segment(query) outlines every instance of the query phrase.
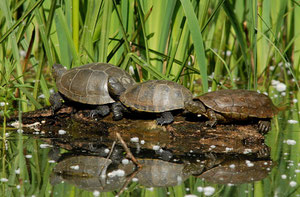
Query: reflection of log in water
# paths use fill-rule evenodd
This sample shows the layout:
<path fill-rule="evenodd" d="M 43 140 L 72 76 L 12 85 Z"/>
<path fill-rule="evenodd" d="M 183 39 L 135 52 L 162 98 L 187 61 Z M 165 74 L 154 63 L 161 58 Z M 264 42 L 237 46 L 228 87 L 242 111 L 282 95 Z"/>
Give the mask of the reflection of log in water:
<path fill-rule="evenodd" d="M 75 148 L 90 148 L 100 142 L 103 143 L 116 140 L 115 133 L 119 132 L 129 147 L 152 149 L 155 144 L 161 148 L 171 150 L 174 154 L 189 153 L 206 153 L 247 154 L 253 154 L 262 157 L 269 157 L 269 149 L 264 143 L 264 136 L 257 131 L 257 125 L 218 125 L 213 128 L 205 126 L 203 122 L 190 121 L 182 116 L 175 116 L 175 120 L 172 124 L 165 126 L 157 126 L 153 116 L 146 120 L 140 120 L 141 115 L 132 119 L 124 119 L 120 121 L 113 121 L 111 115 L 97 120 L 88 117 L 89 111 L 80 111 L 73 113 L 71 107 L 64 107 L 57 114 L 53 115 L 50 109 L 46 108 L 32 112 L 24 113 L 22 119 L 24 126 L 31 124 L 35 124 L 35 130 L 45 132 L 45 137 L 53 136 L 61 139 L 61 144 L 65 144 L 65 148 L 70 149 Z M 144 140 L 144 143 L 129 142 L 134 137 L 138 137 L 139 141 Z M 67 133 L 66 135 L 61 135 L 57 132 L 64 129 Z M 29 133 L 34 130 L 31 129 L 22 128 Z"/>

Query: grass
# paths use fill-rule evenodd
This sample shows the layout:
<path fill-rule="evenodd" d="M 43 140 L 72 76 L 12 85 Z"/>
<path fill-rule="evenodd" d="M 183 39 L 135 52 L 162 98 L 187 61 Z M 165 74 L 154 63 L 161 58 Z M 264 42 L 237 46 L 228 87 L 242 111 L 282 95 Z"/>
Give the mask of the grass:
<path fill-rule="evenodd" d="M 215 186 L 219 189 L 216 196 L 231 195 L 247 196 L 268 195 L 276 192 L 289 195 L 299 194 L 297 187 L 283 187 L 290 183 L 282 184 L 279 170 L 287 168 L 286 158 L 294 161 L 295 165 L 299 162 L 299 143 L 292 147 L 282 141 L 289 139 L 299 140 L 299 124 L 288 124 L 288 120 L 299 120 L 300 103 L 292 103 L 292 99 L 300 99 L 299 91 L 300 59 L 300 1 L 265 0 L 233 1 L 204 0 L 199 2 L 194 0 L 166 1 L 140 0 L 117 1 L 49 0 L 0 0 L 0 116 L 4 117 L 1 128 L 1 178 L 7 178 L 8 182 L 0 182 L 0 193 L 6 192 L 10 195 L 43 195 L 48 196 L 50 191 L 62 191 L 74 196 L 79 191 L 70 186 L 58 189 L 51 186 L 47 180 L 51 166 L 46 159 L 47 152 L 39 147 L 40 142 L 10 131 L 7 127 L 6 119 L 16 111 L 20 113 L 37 109 L 49 104 L 50 91 L 56 89 L 51 74 L 51 67 L 56 62 L 70 68 L 93 62 L 108 62 L 126 69 L 133 68 L 136 81 L 145 81 L 151 79 L 163 79 L 172 80 L 182 84 L 198 95 L 207 91 L 225 88 L 235 88 L 254 89 L 269 93 L 276 105 L 290 105 L 293 111 L 280 112 L 279 119 L 275 118 L 272 131 L 267 137 L 267 141 L 272 146 L 272 155 L 279 164 L 268 179 L 257 184 L 249 184 L 239 187 L 225 187 Z M 181 185 L 170 189 L 172 196 L 182 196 L 186 194 L 185 186 Z M 286 91 L 279 91 L 271 85 L 273 79 L 286 85 Z M 299 175 L 294 176 L 291 167 L 289 177 L 300 184 Z M 204 183 L 198 180 L 188 180 L 195 184 L 192 191 L 197 193 L 196 186 Z M 32 154 L 32 159 L 26 159 L 23 153 Z M 157 195 L 164 195 L 163 190 L 154 190 Z M 150 191 L 143 189 L 144 196 L 151 195 Z M 20 175 L 14 172 L 20 168 Z M 248 194 L 242 192 L 246 187 Z M 289 152 L 288 156 L 282 155 Z"/>

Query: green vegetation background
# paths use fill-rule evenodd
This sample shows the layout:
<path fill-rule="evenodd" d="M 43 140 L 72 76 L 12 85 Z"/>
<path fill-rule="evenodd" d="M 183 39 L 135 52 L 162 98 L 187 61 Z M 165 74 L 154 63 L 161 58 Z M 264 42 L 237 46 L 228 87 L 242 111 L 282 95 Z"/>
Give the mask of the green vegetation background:
<path fill-rule="evenodd" d="M 60 63 L 69 68 L 93 62 L 108 62 L 121 67 L 131 73 L 138 82 L 152 79 L 167 79 L 183 84 L 196 94 L 227 88 L 236 88 L 253 89 L 269 93 L 275 104 L 280 105 L 291 106 L 292 111 L 282 112 L 280 120 L 275 118 L 272 131 L 266 140 L 272 142 L 272 157 L 279 162 L 284 151 L 291 153 L 288 157 L 297 165 L 298 159 L 299 144 L 293 147 L 280 143 L 285 139 L 299 139 L 299 133 L 285 132 L 289 130 L 299 131 L 299 125 L 290 125 L 285 122 L 290 119 L 299 120 L 299 101 L 300 47 L 300 2 L 296 0 L 191 0 L 108 0 L 0 0 L 0 116 L 4 117 L 1 128 L 1 167 L 0 178 L 8 178 L 7 182 L 0 182 L 0 193 L 10 196 L 17 195 L 49 196 L 54 192 L 59 192 L 58 196 L 67 195 L 74 196 L 82 191 L 68 185 L 63 188 L 53 188 L 48 181 L 51 165 L 47 161 L 47 150 L 40 149 L 38 141 L 23 136 L 7 129 L 6 120 L 14 111 L 25 112 L 41 108 L 49 104 L 50 92 L 56 89 L 51 74 L 51 68 L 54 63 Z M 298 193 L 298 188 L 284 187 L 277 172 L 273 172 L 267 180 L 237 187 L 227 187 L 217 186 L 216 196 L 269 196 L 279 192 L 288 196 Z M 185 184 L 168 189 L 173 196 L 183 196 L 187 193 L 197 194 L 197 186 L 207 184 L 191 177 Z M 163 196 L 167 189 L 145 190 L 143 187 L 141 193 L 145 196 L 151 196 L 153 191 Z M 276 89 L 275 82 L 287 85 L 283 91 Z M 30 161 L 24 158 L 24 152 L 30 153 L 33 157 Z M 130 196 L 130 190 L 123 195 Z M 278 169 L 287 167 L 278 165 Z M 107 197 L 114 194 L 108 192 Z M 19 168 L 21 173 L 15 173 Z M 299 177 L 295 176 L 298 184 Z M 188 192 L 185 187 L 191 188 Z"/>

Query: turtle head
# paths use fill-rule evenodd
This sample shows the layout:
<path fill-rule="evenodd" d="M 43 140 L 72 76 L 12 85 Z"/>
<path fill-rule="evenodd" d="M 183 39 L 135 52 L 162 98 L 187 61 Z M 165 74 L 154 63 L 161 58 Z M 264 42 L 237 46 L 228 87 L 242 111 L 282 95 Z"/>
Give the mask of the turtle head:
<path fill-rule="evenodd" d="M 62 65 L 61 64 L 57 64 L 55 63 L 52 68 L 52 74 L 55 79 L 57 79 L 62 76 L 63 73 L 66 72 L 66 68 Z"/>
<path fill-rule="evenodd" d="M 108 83 L 107 83 L 109 94 L 113 97 L 111 98 L 115 98 L 119 99 L 120 95 L 124 92 L 125 92 L 126 88 L 123 85 L 117 78 L 113 77 L 109 77 L 108 79 Z"/>
<path fill-rule="evenodd" d="M 185 101 L 184 105 L 186 110 L 190 112 L 199 115 L 197 116 L 205 115 L 206 117 L 206 108 L 203 103 L 199 100 L 198 99 L 195 99 L 191 100 Z"/>

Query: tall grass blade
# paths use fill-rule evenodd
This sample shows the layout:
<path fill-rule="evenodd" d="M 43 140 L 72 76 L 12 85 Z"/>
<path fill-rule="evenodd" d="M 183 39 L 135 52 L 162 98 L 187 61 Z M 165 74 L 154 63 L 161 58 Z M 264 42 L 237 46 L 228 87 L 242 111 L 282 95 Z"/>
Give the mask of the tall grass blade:
<path fill-rule="evenodd" d="M 190 1 L 188 0 L 181 0 L 181 3 L 183 7 L 183 9 L 187 18 L 187 21 L 193 42 L 195 50 L 197 62 L 199 66 L 199 69 L 201 74 L 203 87 L 203 91 L 204 93 L 208 91 L 207 69 L 205 53 L 202 36 L 194 10 Z"/>

